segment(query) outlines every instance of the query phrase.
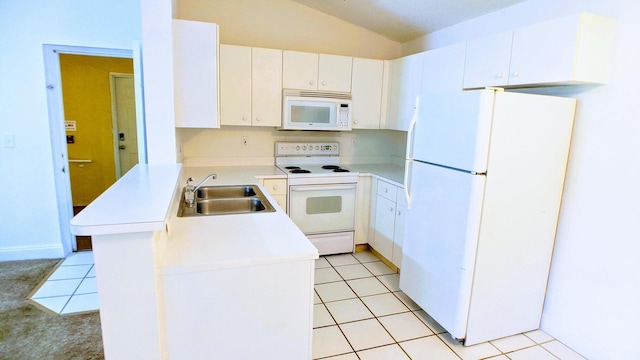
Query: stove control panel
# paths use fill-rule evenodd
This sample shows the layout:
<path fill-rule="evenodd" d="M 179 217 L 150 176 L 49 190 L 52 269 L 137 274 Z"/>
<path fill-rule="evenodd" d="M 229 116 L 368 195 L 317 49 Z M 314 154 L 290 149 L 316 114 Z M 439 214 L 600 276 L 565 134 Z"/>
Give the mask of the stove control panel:
<path fill-rule="evenodd" d="M 275 142 L 275 156 L 339 156 L 339 143 L 335 142 Z"/>

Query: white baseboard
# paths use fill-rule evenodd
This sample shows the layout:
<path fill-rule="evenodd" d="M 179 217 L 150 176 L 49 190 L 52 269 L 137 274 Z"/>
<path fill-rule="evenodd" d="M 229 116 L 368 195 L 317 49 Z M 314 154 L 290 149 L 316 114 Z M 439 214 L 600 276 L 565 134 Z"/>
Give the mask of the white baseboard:
<path fill-rule="evenodd" d="M 63 248 L 61 245 L 52 245 L 48 246 L 37 246 L 15 247 L 0 248 L 0 261 L 32 260 L 33 259 L 51 259 L 64 258 L 65 256 Z"/>

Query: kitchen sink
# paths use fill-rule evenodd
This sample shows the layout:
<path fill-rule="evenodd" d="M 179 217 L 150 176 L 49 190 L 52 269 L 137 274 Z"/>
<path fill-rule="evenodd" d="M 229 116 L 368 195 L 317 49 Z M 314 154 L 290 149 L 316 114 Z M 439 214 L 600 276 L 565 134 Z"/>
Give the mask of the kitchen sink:
<path fill-rule="evenodd" d="M 227 198 L 240 198 L 256 196 L 255 186 L 208 186 L 199 188 L 196 195 L 198 199 L 204 199 Z"/>
<path fill-rule="evenodd" d="M 272 212 L 276 211 L 258 187 L 253 185 L 241 185 L 239 186 L 215 186 L 201 187 L 196 192 L 195 203 L 192 207 L 185 204 L 184 197 L 184 189 L 177 216 L 184 217 L 237 214 Z"/>

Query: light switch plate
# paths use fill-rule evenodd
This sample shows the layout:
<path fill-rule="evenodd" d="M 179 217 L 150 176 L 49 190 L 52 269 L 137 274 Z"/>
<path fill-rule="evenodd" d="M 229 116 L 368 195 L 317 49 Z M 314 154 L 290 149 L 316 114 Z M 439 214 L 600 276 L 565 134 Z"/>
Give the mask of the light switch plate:
<path fill-rule="evenodd" d="M 3 138 L 3 143 L 5 148 L 15 148 L 15 135 L 11 134 L 5 134 Z"/>

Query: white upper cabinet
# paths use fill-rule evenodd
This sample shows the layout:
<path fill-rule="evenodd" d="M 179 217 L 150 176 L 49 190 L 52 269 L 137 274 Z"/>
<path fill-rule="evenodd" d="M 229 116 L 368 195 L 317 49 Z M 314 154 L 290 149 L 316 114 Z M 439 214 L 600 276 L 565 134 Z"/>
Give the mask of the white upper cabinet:
<path fill-rule="evenodd" d="M 467 42 L 466 49 L 466 58 L 464 70 L 464 88 L 479 88 L 489 86 L 503 86 L 508 84 L 509 70 L 511 58 L 511 51 L 513 32 L 512 30 L 505 32 L 473 40 Z"/>
<path fill-rule="evenodd" d="M 465 55 L 466 43 L 459 43 L 452 45 L 439 48 L 425 52 L 423 56 L 423 71 L 421 89 L 421 93 L 445 93 L 458 92 L 462 91 L 465 63 Z"/>
<path fill-rule="evenodd" d="M 220 47 L 220 88 L 221 110 L 221 125 L 251 125 L 251 117 L 252 105 L 251 101 L 252 85 L 252 74 L 251 70 L 252 60 L 252 50 L 250 47 L 221 44 Z"/>
<path fill-rule="evenodd" d="M 220 93 L 221 125 L 262 126 L 277 127 L 281 125 L 282 87 L 282 50 L 256 48 L 222 44 L 220 48 Z"/>
<path fill-rule="evenodd" d="M 277 127 L 281 126 L 282 120 L 281 114 L 282 108 L 282 50 L 276 49 L 252 48 L 252 126 L 264 126 Z"/>
<path fill-rule="evenodd" d="M 607 81 L 609 69 L 609 60 L 612 49 L 615 23 L 612 19 L 592 14 L 581 13 L 544 22 L 467 42 L 464 82 L 464 88 L 476 88 L 491 86 L 556 85 L 603 83 Z"/>
<path fill-rule="evenodd" d="M 380 129 L 383 85 L 383 61 L 371 59 L 353 58 L 353 64 L 351 89 L 352 97 L 352 129 Z"/>
<path fill-rule="evenodd" d="M 219 51 L 218 24 L 174 19 L 172 22 L 173 42 L 175 126 L 190 128 L 219 128 L 219 123 L 218 52 Z"/>
<path fill-rule="evenodd" d="M 349 92 L 351 87 L 351 77 L 352 57 L 311 53 L 284 50 L 283 53 L 283 88 L 290 89 L 315 90 Z"/>
<path fill-rule="evenodd" d="M 318 54 L 284 50 L 283 53 L 283 88 L 290 89 L 317 90 L 318 62 Z"/>
<path fill-rule="evenodd" d="M 319 54 L 318 81 L 318 90 L 349 92 L 351 91 L 352 73 L 352 58 L 345 56 L 323 54 Z"/>
<path fill-rule="evenodd" d="M 408 131 L 409 126 L 415 110 L 416 99 L 419 95 L 421 91 L 424 52 L 407 56 L 390 61 L 390 75 L 388 95 L 389 99 L 387 122 L 387 129 L 396 130 Z"/>

